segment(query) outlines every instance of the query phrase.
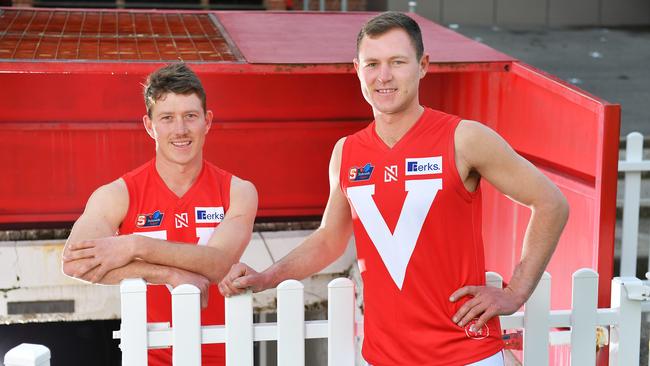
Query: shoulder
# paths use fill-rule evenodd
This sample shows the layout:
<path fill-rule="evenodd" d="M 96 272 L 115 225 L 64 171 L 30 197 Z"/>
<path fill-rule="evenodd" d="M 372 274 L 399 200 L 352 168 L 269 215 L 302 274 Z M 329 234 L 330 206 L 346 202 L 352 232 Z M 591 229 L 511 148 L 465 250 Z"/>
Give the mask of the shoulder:
<path fill-rule="evenodd" d="M 129 193 L 125 181 L 121 178 L 105 185 L 99 187 L 92 193 L 86 205 L 85 213 L 94 213 L 111 219 L 111 221 L 120 222 L 125 217 L 128 210 L 129 202 Z"/>
<path fill-rule="evenodd" d="M 230 194 L 230 209 L 235 208 L 236 211 L 243 211 L 255 215 L 258 203 L 258 194 L 255 185 L 251 182 L 232 175 L 231 179 Z"/>
<path fill-rule="evenodd" d="M 336 143 L 333 149 L 333 153 L 332 154 L 333 156 L 336 155 L 340 156 L 341 154 L 346 141 L 348 140 L 348 137 L 341 137 Z"/>
<path fill-rule="evenodd" d="M 474 168 L 502 158 L 504 154 L 508 156 L 512 155 L 512 149 L 502 137 L 490 128 L 479 122 L 468 120 L 461 120 L 457 127 L 454 135 L 455 149 L 457 158 Z"/>
<path fill-rule="evenodd" d="M 127 186 L 123 178 L 119 178 L 114 181 L 99 187 L 92 194 L 89 200 L 100 201 L 104 201 L 120 203 L 122 201 L 126 200 L 128 205 L 128 201 L 129 195 Z"/>
<path fill-rule="evenodd" d="M 231 192 L 235 191 L 242 194 L 253 195 L 257 196 L 257 191 L 255 185 L 251 182 L 240 178 L 232 174 L 231 183 Z"/>

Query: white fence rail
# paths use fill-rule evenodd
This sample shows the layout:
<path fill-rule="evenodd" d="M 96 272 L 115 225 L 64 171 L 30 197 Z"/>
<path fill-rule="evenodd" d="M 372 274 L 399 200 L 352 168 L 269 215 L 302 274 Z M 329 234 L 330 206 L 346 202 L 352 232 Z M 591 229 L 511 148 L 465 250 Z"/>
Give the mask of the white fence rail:
<path fill-rule="evenodd" d="M 650 160 L 643 160 L 643 135 L 637 132 L 632 132 L 626 136 L 626 155 L 624 160 L 618 162 L 618 172 L 624 172 L 624 194 L 622 236 L 621 267 L 620 276 L 625 277 L 636 276 L 637 264 L 637 252 L 639 237 L 639 214 L 641 203 L 641 176 L 642 172 L 650 171 Z M 650 252 L 648 256 L 650 266 Z"/>
<path fill-rule="evenodd" d="M 304 321 L 303 286 L 299 281 L 288 280 L 278 286 L 278 323 L 253 323 L 252 295 L 248 293 L 226 299 L 226 326 L 200 326 L 199 291 L 191 285 L 182 285 L 172 291 L 172 321 L 175 326 L 146 323 L 145 303 L 146 285 L 142 280 L 124 280 L 121 286 L 123 308 L 121 330 L 115 333 L 115 338 L 120 338 L 123 355 L 122 365 L 146 365 L 147 348 L 173 347 L 173 361 L 175 365 L 200 365 L 201 353 L 200 343 L 226 343 L 226 365 L 231 366 L 253 366 L 253 341 L 278 340 L 278 364 L 285 366 L 303 366 L 305 361 L 304 340 L 312 338 L 328 338 L 328 365 L 345 366 L 355 364 L 354 336 L 362 331 L 354 319 L 354 285 L 349 279 L 338 278 L 328 285 L 328 321 Z M 571 344 L 573 365 L 595 365 L 596 339 L 597 327 L 610 327 L 610 366 L 639 365 L 641 302 L 650 296 L 650 289 L 637 278 L 616 278 L 612 280 L 612 308 L 597 309 L 598 274 L 590 269 L 582 269 L 573 274 L 572 310 L 550 310 L 550 275 L 546 273 L 526 305 L 524 311 L 500 318 L 503 330 L 523 329 L 523 357 L 526 366 L 549 365 L 549 345 Z M 501 286 L 502 280 L 498 274 L 487 273 L 487 283 L 493 286 Z M 571 328 L 566 331 L 551 331 L 556 328 Z"/>
<path fill-rule="evenodd" d="M 305 365 L 304 339 L 328 338 L 328 366 L 352 366 L 355 362 L 354 337 L 355 332 L 354 309 L 354 285 L 349 279 L 337 278 L 328 284 L 328 321 L 304 321 L 303 284 L 294 280 L 285 281 L 277 287 L 278 323 L 253 323 L 252 293 L 226 298 L 225 309 L 226 326 L 200 326 L 200 294 L 198 289 L 190 285 L 180 285 L 172 291 L 172 318 L 173 328 L 166 323 L 146 324 L 146 285 L 142 279 L 124 280 L 121 285 L 122 307 L 122 321 L 120 331 L 114 333 L 114 337 L 121 338 L 122 365 L 147 365 L 147 348 L 173 347 L 173 365 L 199 366 L 201 358 L 201 344 L 226 343 L 226 365 L 231 366 L 253 366 L 253 341 L 278 340 L 278 365 Z"/>

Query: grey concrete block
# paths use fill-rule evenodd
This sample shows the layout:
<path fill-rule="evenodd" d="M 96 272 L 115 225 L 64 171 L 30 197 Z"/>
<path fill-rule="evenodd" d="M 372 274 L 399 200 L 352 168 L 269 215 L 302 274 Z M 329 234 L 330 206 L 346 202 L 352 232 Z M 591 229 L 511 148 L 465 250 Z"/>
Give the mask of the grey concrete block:
<path fill-rule="evenodd" d="M 599 13 L 600 1 L 594 0 L 549 0 L 549 14 L 548 18 L 550 26 L 598 25 L 600 20 L 599 17 Z"/>
<path fill-rule="evenodd" d="M 441 22 L 445 24 L 456 23 L 470 25 L 492 25 L 495 19 L 494 12 L 494 0 L 443 0 L 442 7 L 442 17 Z"/>
<path fill-rule="evenodd" d="M 420 15 L 437 23 L 442 23 L 442 0 L 429 0 L 425 1 L 420 0 L 417 3 L 416 13 Z"/>
<path fill-rule="evenodd" d="M 547 0 L 497 0 L 496 12 L 497 12 L 496 18 L 499 25 L 515 25 L 538 26 L 547 25 L 547 16 L 548 4 Z"/>
<path fill-rule="evenodd" d="M 650 24 L 650 1 L 646 0 L 602 0 L 601 15 L 602 25 L 646 25 Z"/>
<path fill-rule="evenodd" d="M 415 12 L 419 15 L 438 23 L 441 22 L 441 4 L 442 0 L 418 0 Z M 404 11 L 404 12 L 409 10 L 408 4 L 410 0 L 387 0 L 387 10 L 398 11 Z"/>

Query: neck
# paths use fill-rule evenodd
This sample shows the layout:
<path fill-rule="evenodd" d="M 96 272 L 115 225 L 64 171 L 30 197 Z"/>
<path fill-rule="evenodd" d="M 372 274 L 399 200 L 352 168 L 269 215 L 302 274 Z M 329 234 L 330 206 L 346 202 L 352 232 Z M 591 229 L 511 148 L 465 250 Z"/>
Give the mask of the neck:
<path fill-rule="evenodd" d="M 201 171 L 203 163 L 202 157 L 200 157 L 187 164 L 180 164 L 167 161 L 163 159 L 156 158 L 155 164 L 157 172 L 167 187 L 179 197 L 182 197 L 190 188 L 197 178 Z"/>
<path fill-rule="evenodd" d="M 388 114 L 377 111 L 374 111 L 375 123 L 375 129 L 377 134 L 387 146 L 392 147 L 404 136 L 417 121 L 425 110 L 420 104 L 401 112 Z"/>

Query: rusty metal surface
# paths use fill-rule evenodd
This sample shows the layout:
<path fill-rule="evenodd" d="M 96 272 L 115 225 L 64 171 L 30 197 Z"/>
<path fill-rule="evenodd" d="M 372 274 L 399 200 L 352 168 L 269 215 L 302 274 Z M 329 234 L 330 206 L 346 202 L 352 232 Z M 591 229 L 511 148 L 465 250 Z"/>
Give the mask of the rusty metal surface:
<path fill-rule="evenodd" d="M 215 18 L 206 13 L 139 11 L 85 11 L 18 9 L 5 9 L 0 14 L 0 59 L 11 60 L 91 60 L 114 61 L 187 61 L 234 62 L 241 61 L 241 57 L 229 41 Z"/>

